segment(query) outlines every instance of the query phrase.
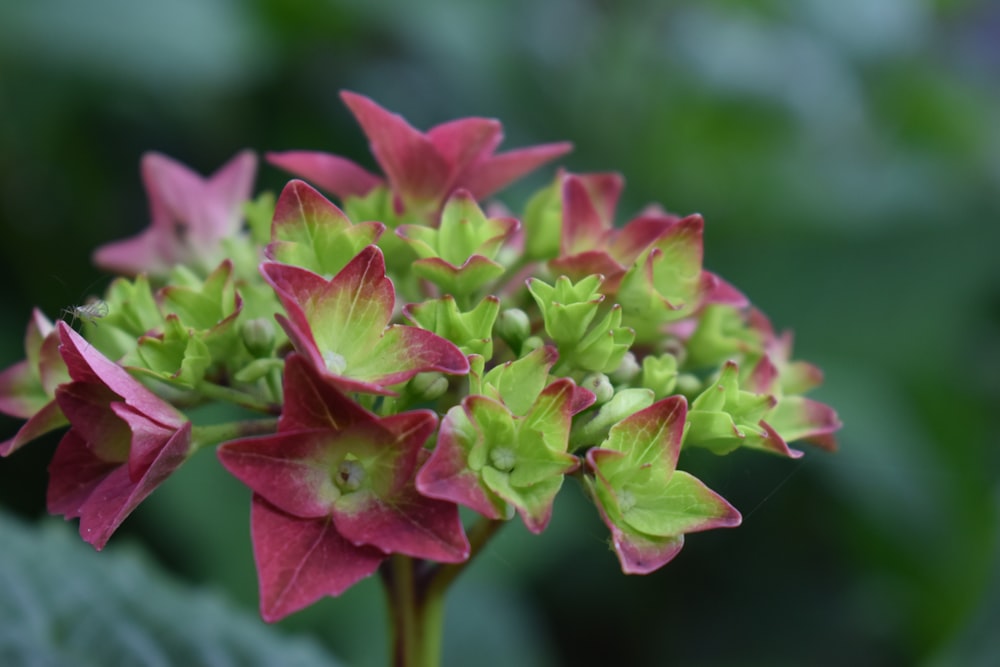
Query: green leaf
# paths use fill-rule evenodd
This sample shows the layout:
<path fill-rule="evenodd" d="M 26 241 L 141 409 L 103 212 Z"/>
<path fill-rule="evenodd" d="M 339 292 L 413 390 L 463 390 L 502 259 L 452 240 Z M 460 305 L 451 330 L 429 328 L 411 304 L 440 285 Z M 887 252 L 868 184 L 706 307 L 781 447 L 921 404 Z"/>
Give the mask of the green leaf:
<path fill-rule="evenodd" d="M 81 542 L 67 525 L 50 521 L 34 528 L 4 515 L 0 515 L 0 532 L 3 536 L 4 558 L 0 578 L 0 665 L 98 667 L 110 665 L 207 665 L 253 667 L 334 667 L 339 664 L 311 640 L 286 636 L 215 594 L 191 587 L 165 576 L 139 549 L 113 547 L 98 554 Z"/>

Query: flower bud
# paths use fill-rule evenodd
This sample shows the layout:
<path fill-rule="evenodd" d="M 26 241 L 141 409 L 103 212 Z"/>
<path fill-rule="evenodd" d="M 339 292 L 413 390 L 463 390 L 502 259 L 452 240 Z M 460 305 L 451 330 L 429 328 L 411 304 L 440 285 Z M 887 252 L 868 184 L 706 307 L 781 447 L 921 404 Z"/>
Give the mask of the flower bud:
<path fill-rule="evenodd" d="M 627 383 L 637 376 L 640 371 L 640 367 L 634 354 L 628 350 L 623 356 L 617 368 L 612 372 L 610 376 L 613 381 L 619 383 Z"/>
<path fill-rule="evenodd" d="M 677 384 L 677 359 L 671 354 L 665 353 L 657 356 L 647 356 L 643 361 L 640 382 L 641 386 L 651 389 L 658 399 L 671 394 Z"/>
<path fill-rule="evenodd" d="M 436 372 L 419 373 L 410 381 L 409 386 L 410 391 L 419 399 L 429 401 L 437 399 L 447 391 L 449 384 L 448 380 L 443 374 Z"/>
<path fill-rule="evenodd" d="M 700 379 L 696 376 L 688 373 L 677 375 L 676 382 L 676 388 L 678 392 L 687 396 L 695 396 L 702 393 L 703 385 Z"/>
<path fill-rule="evenodd" d="M 626 388 L 618 391 L 611 399 L 601 406 L 597 413 L 590 421 L 575 427 L 570 439 L 576 445 L 595 445 L 603 441 L 607 436 L 609 430 L 615 424 L 635 413 L 653 404 L 655 396 L 651 390 L 644 388 Z"/>
<path fill-rule="evenodd" d="M 580 386 L 593 392 L 596 398 L 595 403 L 599 405 L 608 402 L 614 395 L 614 387 L 607 375 L 600 373 L 590 373 L 581 380 Z"/>
<path fill-rule="evenodd" d="M 524 340 L 521 349 L 521 356 L 525 356 L 528 353 L 544 346 L 545 342 L 540 336 L 531 336 Z"/>
<path fill-rule="evenodd" d="M 523 310 L 514 308 L 504 310 L 500 313 L 496 323 L 496 332 L 500 337 L 513 347 L 519 346 L 524 340 L 530 336 L 530 321 L 528 316 Z"/>
<path fill-rule="evenodd" d="M 255 318 L 245 322 L 241 328 L 241 334 L 245 347 L 253 356 L 258 358 L 268 356 L 272 352 L 275 341 L 275 330 L 273 322 L 266 318 Z"/>

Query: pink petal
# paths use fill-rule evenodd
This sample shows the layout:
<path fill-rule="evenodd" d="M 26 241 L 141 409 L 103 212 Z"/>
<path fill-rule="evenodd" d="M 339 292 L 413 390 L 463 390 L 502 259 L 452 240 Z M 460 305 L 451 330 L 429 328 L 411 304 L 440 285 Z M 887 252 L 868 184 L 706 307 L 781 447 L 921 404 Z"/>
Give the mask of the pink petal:
<path fill-rule="evenodd" d="M 9 367 L 0 373 L 0 413 L 22 419 L 28 419 L 49 401 L 41 392 L 33 369 L 27 360 L 22 360 Z"/>
<path fill-rule="evenodd" d="M 130 437 L 128 457 L 128 472 L 131 480 L 137 481 L 146 475 L 152 465 L 159 459 L 166 444 L 175 435 L 175 431 L 157 423 L 123 403 L 115 402 L 110 405 L 111 411 L 126 424 L 130 432 Z M 172 468 L 178 467 L 186 459 L 187 452 L 182 452 L 180 460 L 176 461 Z"/>
<path fill-rule="evenodd" d="M 453 178 L 463 172 L 469 164 L 481 156 L 490 156 L 503 139 L 501 123 L 493 119 L 468 117 L 440 124 L 430 129 L 426 135 L 437 151 L 448 162 Z"/>
<path fill-rule="evenodd" d="M 355 501 L 361 494 L 348 494 L 337 503 L 334 515 L 334 523 L 341 534 L 355 544 L 369 544 L 389 553 L 400 553 L 441 562 L 462 562 L 468 558 L 470 546 L 464 533 L 457 506 L 453 503 L 422 496 L 411 486 L 389 499 L 382 499 L 367 493 L 360 502 Z"/>
<path fill-rule="evenodd" d="M 488 518 L 495 520 L 505 518 L 501 510 L 506 503 L 494 501 L 486 492 L 477 473 L 468 467 L 466 450 L 460 443 L 455 431 L 454 414 L 450 411 L 442 421 L 436 445 L 431 455 L 418 472 L 416 478 L 416 488 L 425 496 L 446 500 L 466 506 Z"/>
<path fill-rule="evenodd" d="M 93 252 L 92 261 L 97 267 L 108 272 L 129 276 L 134 276 L 141 273 L 162 274 L 167 272 L 179 257 L 179 252 L 172 246 L 176 241 L 161 227 L 153 226 L 132 237 L 100 246 Z"/>
<path fill-rule="evenodd" d="M 117 417 L 108 405 L 118 398 L 106 388 L 100 385 L 80 382 L 74 382 L 60 388 L 57 392 L 56 399 L 63 413 L 69 422 L 74 425 L 73 430 L 88 443 L 94 454 L 103 460 L 117 464 L 127 462 L 129 453 L 130 432 L 127 424 Z"/>
<path fill-rule="evenodd" d="M 608 220 L 601 215 L 582 180 L 576 176 L 570 175 L 564 180 L 562 199 L 563 203 L 561 251 L 561 255 L 573 255 L 589 250 L 604 249 L 604 240 L 611 228 Z"/>
<path fill-rule="evenodd" d="M 285 514 L 255 495 L 251 511 L 251 530 L 260 591 L 260 613 L 266 622 L 275 622 L 325 596 L 337 596 L 362 579 L 374 574 L 386 555 L 372 547 L 353 545 L 338 534 L 330 518 L 300 519 Z"/>
<path fill-rule="evenodd" d="M 23 424 L 14 437 L 0 444 L 0 457 L 5 457 L 30 442 L 43 435 L 68 424 L 67 420 L 57 402 L 52 399 Z"/>
<path fill-rule="evenodd" d="M 80 535 L 100 551 L 115 530 L 136 507 L 185 460 L 190 447 L 191 425 L 186 423 L 163 446 L 155 459 L 140 479 L 134 481 L 130 478 L 127 465 L 111 465 L 94 456 L 88 444 L 72 428 L 62 440 L 50 465 L 50 482 L 48 494 L 48 506 L 51 513 L 65 514 L 67 518 L 80 517 Z"/>
<path fill-rule="evenodd" d="M 257 156 L 252 151 L 244 150 L 239 153 L 209 177 L 207 184 L 207 188 L 213 196 L 213 202 L 217 202 L 221 209 L 227 212 L 237 212 L 237 220 L 243 217 L 239 213 L 243 204 L 251 199 L 257 164 Z"/>
<path fill-rule="evenodd" d="M 741 308 L 749 305 L 749 301 L 745 295 L 734 286 L 715 274 L 703 270 L 699 287 L 703 304 L 721 304 Z"/>
<path fill-rule="evenodd" d="M 335 454 L 330 448 L 338 436 L 334 430 L 285 431 L 274 435 L 230 441 L 219 447 L 217 453 L 219 460 L 227 470 L 272 505 L 290 515 L 305 519 L 314 519 L 328 516 L 340 492 L 334 485 L 331 475 Z"/>
<path fill-rule="evenodd" d="M 270 163 L 311 182 L 342 200 L 352 196 L 365 196 L 373 189 L 383 183 L 382 179 L 349 160 L 336 155 L 313 151 L 268 152 L 267 159 Z"/>
<path fill-rule="evenodd" d="M 343 90 L 341 98 L 353 113 L 369 140 L 372 152 L 385 172 L 394 190 L 401 195 L 405 202 L 432 202 L 436 205 L 447 193 L 451 169 L 448 162 L 437 150 L 429 138 L 409 125 L 403 118 L 384 109 L 369 98 Z"/>
<path fill-rule="evenodd" d="M 186 423 L 184 416 L 129 375 L 124 369 L 105 357 L 64 322 L 59 322 L 57 326 L 62 344 L 60 350 L 73 381 L 103 385 L 119 396 L 132 408 L 172 430 L 176 430 Z"/>
<path fill-rule="evenodd" d="M 328 224 L 340 228 L 350 227 L 351 223 L 342 210 L 333 204 L 313 188 L 303 181 L 293 179 L 285 185 L 276 203 L 273 217 L 272 238 L 275 236 L 274 231 L 284 225 L 295 227 L 313 224 Z"/>
<path fill-rule="evenodd" d="M 572 143 L 560 142 L 533 146 L 508 152 L 482 159 L 469 166 L 467 173 L 456 181 L 455 186 L 469 190 L 477 200 L 485 199 L 531 171 L 556 158 L 569 152 L 572 148 Z"/>
<path fill-rule="evenodd" d="M 607 290 L 607 283 L 618 278 L 625 272 L 625 268 L 613 258 L 604 250 L 589 250 L 572 255 L 564 256 L 550 260 L 549 267 L 556 275 L 564 275 L 577 282 L 590 275 L 598 274 L 605 277 L 605 283 L 602 283 L 602 291 Z"/>
<path fill-rule="evenodd" d="M 651 246 L 654 242 L 681 219 L 676 216 L 663 214 L 665 215 L 649 215 L 637 217 L 629 222 L 614 236 L 609 252 L 623 265 L 630 265 L 646 249 Z"/>
<path fill-rule="evenodd" d="M 279 421 L 279 430 L 324 429 L 345 430 L 353 424 L 368 421 L 375 421 L 375 417 L 341 392 L 304 357 L 298 354 L 293 354 L 286 359 L 284 375 L 284 393 L 285 399 L 283 411 Z"/>
<path fill-rule="evenodd" d="M 72 429 L 63 436 L 58 445 L 48 468 L 50 480 L 47 491 L 47 508 L 50 514 L 65 515 L 66 519 L 79 518 L 83 506 L 103 479 L 113 470 L 120 467 L 120 462 L 111 462 L 98 458 L 88 446 L 77 430 Z"/>
<path fill-rule="evenodd" d="M 155 152 L 149 152 L 142 155 L 141 166 L 142 177 L 149 199 L 153 226 L 171 227 L 181 221 L 187 221 L 196 214 L 203 187 L 202 178 L 196 173 L 181 163 L 165 155 Z"/>

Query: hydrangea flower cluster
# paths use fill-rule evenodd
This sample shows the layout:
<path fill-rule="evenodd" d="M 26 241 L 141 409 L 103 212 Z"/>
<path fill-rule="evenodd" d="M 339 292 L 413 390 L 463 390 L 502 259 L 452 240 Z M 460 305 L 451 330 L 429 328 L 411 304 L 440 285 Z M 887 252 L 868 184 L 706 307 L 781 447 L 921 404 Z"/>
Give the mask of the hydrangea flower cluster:
<path fill-rule="evenodd" d="M 162 154 L 145 154 L 141 171 L 150 203 L 150 226 L 138 236 L 98 248 L 95 263 L 119 276 L 91 308 L 78 308 L 81 331 L 33 312 L 25 340 L 26 359 L 0 373 L 0 411 L 27 421 L 0 449 L 6 457 L 41 434 L 67 426 L 50 465 L 49 510 L 80 521 L 80 535 L 99 550 L 134 508 L 188 458 L 211 446 L 226 469 L 252 489 L 251 523 L 263 618 L 272 622 L 380 571 L 396 604 L 406 606 L 405 586 L 427 597 L 442 590 L 499 526 L 516 515 L 535 534 L 547 528 L 555 498 L 567 476 L 580 481 L 610 532 L 611 544 L 625 573 L 652 573 L 676 556 L 688 533 L 740 524 L 739 511 L 677 464 L 683 448 L 704 448 L 721 455 L 744 447 L 792 458 L 802 455 L 788 443 L 804 441 L 832 450 L 839 423 L 833 410 L 802 395 L 822 381 L 817 367 L 793 359 L 791 334 L 779 334 L 736 288 L 703 268 L 703 219 L 651 206 L 618 227 L 616 207 L 624 182 L 616 173 L 578 174 L 561 171 L 515 215 L 489 197 L 525 174 L 567 153 L 569 144 L 556 143 L 497 153 L 503 132 L 497 120 L 467 117 L 421 132 L 364 96 L 344 91 L 342 98 L 358 121 L 384 174 L 377 176 L 341 156 L 305 151 L 269 153 L 268 162 L 296 176 L 280 193 L 251 197 L 258 159 L 247 150 L 206 179 Z M 237 405 L 231 423 L 192 424 L 192 410 L 211 401 Z M 479 524 L 462 524 L 460 505 L 481 516 Z"/>

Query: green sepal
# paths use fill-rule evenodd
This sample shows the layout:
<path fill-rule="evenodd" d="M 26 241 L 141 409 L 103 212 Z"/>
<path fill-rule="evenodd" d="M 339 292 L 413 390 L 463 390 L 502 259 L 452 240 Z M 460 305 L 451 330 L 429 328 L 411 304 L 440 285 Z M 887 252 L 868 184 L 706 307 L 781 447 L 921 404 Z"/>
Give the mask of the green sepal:
<path fill-rule="evenodd" d="M 192 285 L 168 285 L 161 290 L 164 313 L 176 315 L 183 325 L 197 331 L 207 331 L 218 325 L 222 321 L 236 312 L 238 305 L 238 300 L 232 278 L 232 264 L 226 259 L 203 281 L 198 281 Z"/>
<path fill-rule="evenodd" d="M 700 304 L 702 295 L 702 239 L 703 221 L 696 214 L 682 220 L 661 236 L 631 264 L 621 279 L 616 297 L 624 310 L 624 322 L 637 330 L 637 341 L 654 342 L 661 337 L 663 325 L 690 316 Z"/>
<path fill-rule="evenodd" d="M 597 324 L 579 341 L 560 348 L 561 357 L 569 364 L 584 370 L 608 373 L 618 368 L 624 356 L 634 341 L 636 333 L 631 328 L 621 327 L 622 313 L 620 305 L 615 304 L 603 319 Z"/>
<path fill-rule="evenodd" d="M 209 355 L 216 363 L 223 364 L 230 372 L 241 367 L 247 360 L 249 354 L 245 346 L 236 320 L 242 312 L 242 300 L 236 290 L 233 278 L 233 267 L 229 260 L 225 260 L 203 280 L 191 286 L 168 285 L 160 291 L 164 313 L 176 315 L 184 326 L 188 328 L 206 345 Z"/>
<path fill-rule="evenodd" d="M 374 243 L 383 233 L 385 226 L 382 222 L 362 222 L 355 224 L 338 208 L 316 190 L 302 181 L 294 180 L 286 185 L 278 199 L 271 228 L 271 241 L 267 248 L 267 255 L 276 261 L 304 268 L 326 277 L 334 276 L 364 248 Z"/>
<path fill-rule="evenodd" d="M 546 346 L 532 351 L 522 358 L 499 365 L 493 368 L 483 376 L 481 384 L 482 394 L 502 401 L 514 415 L 525 415 L 533 405 L 547 383 L 550 369 L 557 358 L 556 352 L 553 348 Z"/>
<path fill-rule="evenodd" d="M 456 267 L 439 258 L 420 259 L 412 263 L 411 267 L 414 274 L 433 283 L 444 293 L 464 297 L 475 294 L 504 274 L 505 270 L 502 265 L 494 261 L 475 254 L 463 265 Z"/>
<path fill-rule="evenodd" d="M 434 283 L 444 292 L 457 295 L 471 295 L 502 276 L 505 270 L 495 259 L 501 246 L 520 226 L 514 218 L 487 218 L 470 194 L 460 189 L 449 198 L 442 211 L 440 224 L 437 228 L 424 225 L 405 225 L 398 228 L 396 234 L 420 257 L 412 266 L 414 273 Z"/>
<path fill-rule="evenodd" d="M 150 331 L 158 330 L 162 327 L 164 319 L 152 291 L 148 277 L 144 274 L 140 274 L 133 280 L 118 278 L 111 283 L 106 292 L 104 301 L 107 308 L 107 314 L 98 321 L 83 321 L 84 336 L 95 348 L 111 359 L 120 359 L 135 350 L 138 338 Z"/>
<path fill-rule="evenodd" d="M 480 435 L 482 444 L 474 457 L 470 451 L 469 460 L 470 468 L 477 470 L 484 486 L 496 496 L 517 509 L 529 530 L 540 532 L 548 523 L 554 498 L 561 487 L 564 475 L 579 467 L 579 459 L 566 452 L 570 418 L 569 411 L 573 384 L 568 380 L 559 380 L 543 390 L 524 417 L 516 417 L 507 406 L 487 398 L 474 398 L 466 402 L 467 413 Z"/>
<path fill-rule="evenodd" d="M 269 243 L 271 239 L 271 225 L 275 209 L 276 197 L 272 191 L 266 191 L 259 194 L 256 199 L 245 202 L 243 206 L 244 213 L 253 242 L 259 246 L 263 246 Z"/>
<path fill-rule="evenodd" d="M 418 326 L 433 332 L 457 345 L 467 355 L 477 354 L 487 358 L 492 357 L 493 349 L 492 331 L 500 308 L 500 300 L 494 296 L 487 296 L 472 310 L 465 312 L 460 311 L 453 296 L 447 293 L 444 297 L 406 306 L 404 312 L 408 318 Z"/>
<path fill-rule="evenodd" d="M 734 362 L 726 362 L 717 381 L 711 384 L 692 402 L 688 417 L 688 425 L 684 444 L 706 448 L 718 454 L 726 454 L 740 447 L 786 453 L 788 448 L 783 442 L 779 445 L 762 421 L 777 404 L 775 397 L 767 394 L 758 394 L 740 389 L 739 382 L 739 369 Z"/>
<path fill-rule="evenodd" d="M 385 224 L 390 228 L 394 228 L 403 222 L 396 213 L 393 204 L 393 195 L 387 186 L 380 185 L 373 188 L 363 196 L 347 196 L 342 203 L 343 211 L 350 220 L 376 220 Z"/>
<path fill-rule="evenodd" d="M 439 258 L 457 268 L 476 255 L 491 260 L 495 259 L 502 243 L 520 227 L 514 218 L 487 218 L 470 194 L 460 190 L 450 197 L 442 210 L 440 223 L 437 228 L 421 225 L 407 225 L 399 229 L 398 234 L 416 253 L 421 259 Z"/>
<path fill-rule="evenodd" d="M 139 339 L 136 354 L 143 364 L 134 370 L 147 373 L 165 381 L 191 389 L 201 382 L 211 362 L 211 357 L 208 347 L 201 337 L 184 326 L 177 315 L 167 315 L 163 333 L 159 336 L 144 336 Z"/>
<path fill-rule="evenodd" d="M 706 524 L 713 524 L 724 518 L 723 526 L 735 525 L 739 521 L 727 503 L 695 477 L 683 471 L 677 470 L 663 479 L 636 480 L 623 483 L 616 488 L 598 479 L 592 482 L 590 487 L 608 515 L 617 525 L 628 533 L 634 533 L 651 538 L 667 538 L 705 529 Z"/>
<path fill-rule="evenodd" d="M 597 411 L 589 421 L 579 420 L 574 424 L 570 439 L 571 443 L 576 447 L 588 445 L 594 445 L 605 439 L 609 431 L 615 424 L 637 412 L 646 408 L 653 404 L 655 399 L 653 391 L 646 388 L 626 388 L 620 390 L 607 402 L 600 406 Z"/>
<path fill-rule="evenodd" d="M 599 275 L 590 275 L 575 283 L 565 276 L 558 277 L 552 286 L 537 278 L 533 278 L 528 281 L 528 289 L 541 310 L 544 322 L 545 332 L 561 347 L 576 344 L 583 338 L 595 316 L 604 297 L 599 290 L 604 278 Z"/>
<path fill-rule="evenodd" d="M 549 185 L 537 191 L 528 201 L 522 219 L 524 230 L 524 255 L 528 260 L 544 261 L 554 258 L 559 255 L 562 231 L 562 176 L 560 175 Z"/>
<path fill-rule="evenodd" d="M 721 497 L 688 473 L 676 470 L 688 406 L 683 397 L 675 396 L 663 399 L 615 424 L 602 444 L 587 451 L 587 485 L 613 535 L 613 546 L 626 573 L 646 573 L 663 565 L 675 555 L 682 545 L 677 539 L 685 533 L 738 525 L 741 520 L 740 513 Z"/>
<path fill-rule="evenodd" d="M 686 344 L 685 366 L 694 369 L 712 366 L 717 366 L 736 355 L 759 354 L 764 353 L 760 333 L 748 326 L 746 319 L 738 308 L 727 305 L 714 304 L 706 307 L 699 313 L 697 326 Z"/>
<path fill-rule="evenodd" d="M 676 357 L 668 352 L 660 355 L 648 355 L 643 360 L 641 374 L 639 380 L 640 385 L 653 391 L 657 400 L 673 393 L 677 383 L 678 374 Z"/>

